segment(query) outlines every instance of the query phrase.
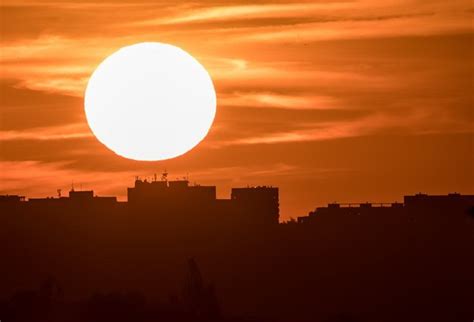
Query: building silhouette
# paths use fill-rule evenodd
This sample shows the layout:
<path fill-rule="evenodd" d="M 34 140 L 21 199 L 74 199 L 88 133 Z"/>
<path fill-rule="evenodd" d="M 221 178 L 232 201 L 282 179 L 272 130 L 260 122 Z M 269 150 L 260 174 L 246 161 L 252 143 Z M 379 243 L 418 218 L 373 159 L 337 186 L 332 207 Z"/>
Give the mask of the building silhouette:
<path fill-rule="evenodd" d="M 131 214 L 137 216 L 150 216 L 159 221 L 186 221 L 194 223 L 226 222 L 230 224 L 257 225 L 271 226 L 279 223 L 279 193 L 278 188 L 265 186 L 238 188 L 232 188 L 230 199 L 218 199 L 216 195 L 216 186 L 190 185 L 188 180 L 181 180 L 169 181 L 165 179 L 150 181 L 136 178 L 134 186 L 127 189 L 127 202 L 119 202 L 116 197 L 108 197 L 96 196 L 92 190 L 78 191 L 72 189 L 67 197 L 63 196 L 42 198 L 29 198 L 13 195 L 0 196 L 0 206 L 5 212 L 23 210 L 28 212 L 82 214 Z"/>
<path fill-rule="evenodd" d="M 232 188 L 230 199 L 217 199 L 216 194 L 216 186 L 190 185 L 188 180 L 167 181 L 167 180 L 151 181 L 136 179 L 134 187 L 127 188 L 128 204 L 130 211 L 137 212 L 149 210 L 160 216 L 161 215 L 177 217 L 184 216 L 196 219 L 235 222 L 256 225 L 274 225 L 279 223 L 279 203 L 278 188 L 264 186 L 240 188 Z"/>
<path fill-rule="evenodd" d="M 345 219 L 350 220 L 359 217 L 364 217 L 376 220 L 382 220 L 388 216 L 392 215 L 399 216 L 403 215 L 408 216 L 414 216 L 418 219 L 426 217 L 431 220 L 436 220 L 439 214 L 445 216 L 451 214 L 468 214 L 474 205 L 474 195 L 462 195 L 458 193 L 451 193 L 447 195 L 429 195 L 420 193 L 415 195 L 405 195 L 403 203 L 396 202 L 392 203 L 330 203 L 325 207 L 319 207 L 312 211 L 306 216 L 298 217 L 298 223 L 305 224 L 317 223 L 326 220 L 338 220 Z"/>

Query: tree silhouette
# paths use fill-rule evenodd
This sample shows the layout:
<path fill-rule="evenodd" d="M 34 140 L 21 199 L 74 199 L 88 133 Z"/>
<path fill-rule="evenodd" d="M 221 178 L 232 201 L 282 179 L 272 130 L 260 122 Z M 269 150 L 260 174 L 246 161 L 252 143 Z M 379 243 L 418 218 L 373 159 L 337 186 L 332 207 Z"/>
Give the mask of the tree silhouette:
<path fill-rule="evenodd" d="M 212 284 L 205 286 L 203 280 L 200 270 L 195 260 L 192 258 L 188 260 L 188 268 L 185 280 L 183 292 L 183 303 L 186 311 L 196 317 L 204 319 L 212 319 L 220 316 L 220 310 L 214 287 Z"/>

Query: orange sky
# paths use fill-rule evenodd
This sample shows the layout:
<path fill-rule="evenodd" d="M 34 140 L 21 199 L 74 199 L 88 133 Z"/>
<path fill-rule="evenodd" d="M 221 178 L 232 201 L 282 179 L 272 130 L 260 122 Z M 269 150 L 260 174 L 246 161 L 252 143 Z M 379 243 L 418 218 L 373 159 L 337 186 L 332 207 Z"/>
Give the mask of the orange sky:
<path fill-rule="evenodd" d="M 394 201 L 406 194 L 421 191 L 431 193 L 474 192 L 473 38 L 471 1 L 376 0 L 330 1 L 203 1 L 199 2 L 173 1 L 1 1 L 1 76 L 0 193 L 17 193 L 29 196 L 55 195 L 56 189 L 68 190 L 72 181 L 99 194 L 124 196 L 135 175 L 145 176 L 168 169 L 172 178 L 189 174 L 191 181 L 217 185 L 219 197 L 229 197 L 230 187 L 263 184 L 280 186 L 281 211 L 284 219 L 305 214 L 316 206 L 335 201 Z M 121 47 L 143 41 L 167 42 L 181 47 L 196 57 L 209 70 L 217 90 L 218 108 L 215 122 L 208 137 L 197 147 L 182 157 L 162 162 L 137 162 L 119 157 L 96 141 L 86 124 L 83 107 L 83 93 L 89 76 L 101 60 Z"/>

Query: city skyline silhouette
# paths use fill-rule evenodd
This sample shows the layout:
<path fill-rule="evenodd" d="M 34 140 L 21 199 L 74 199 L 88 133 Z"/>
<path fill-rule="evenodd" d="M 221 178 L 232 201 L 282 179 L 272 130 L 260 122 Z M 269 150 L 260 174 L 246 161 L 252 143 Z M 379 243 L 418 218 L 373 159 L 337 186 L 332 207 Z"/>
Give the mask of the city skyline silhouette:
<path fill-rule="evenodd" d="M 451 192 L 444 195 L 431 195 L 419 192 L 412 196 L 406 195 L 401 199 L 390 202 L 365 201 L 361 202 L 327 202 L 327 206 L 317 205 L 305 216 L 294 214 L 285 220 L 280 215 L 279 187 L 262 185 L 231 188 L 230 197 L 218 198 L 216 186 L 204 185 L 189 181 L 189 175 L 173 180 L 168 178 L 169 173 L 165 170 L 158 179 L 157 174 L 143 178 L 136 176 L 133 187 L 127 187 L 127 200 L 120 200 L 115 196 L 99 196 L 92 190 L 84 190 L 81 183 L 78 190 L 73 183 L 67 197 L 63 195 L 62 189 L 57 189 L 57 196 L 49 196 L 37 198 L 30 198 L 22 195 L 8 194 L 0 195 L 0 199 L 6 206 L 10 205 L 15 206 L 26 202 L 34 206 L 60 207 L 69 202 L 72 206 L 82 203 L 108 206 L 125 205 L 132 207 L 145 208 L 153 205 L 165 208 L 168 212 L 172 208 L 188 216 L 192 208 L 186 208 L 186 204 L 195 205 L 204 205 L 217 214 L 222 213 L 234 213 L 237 208 L 241 208 L 240 215 L 248 213 L 249 217 L 257 213 L 261 216 L 266 214 L 268 218 L 266 222 L 274 224 L 296 220 L 301 223 L 306 222 L 320 210 L 320 213 L 325 208 L 329 211 L 341 212 L 345 210 L 349 213 L 360 214 L 360 210 L 373 210 L 382 212 L 386 210 L 400 210 L 417 200 L 425 199 L 435 205 L 443 207 L 457 201 L 467 209 L 473 201 L 473 195 Z M 245 204 L 253 204 L 261 207 L 256 209 L 246 208 Z M 445 206 L 442 201 L 447 202 Z"/>
<path fill-rule="evenodd" d="M 216 186 L 189 185 L 188 180 L 168 180 L 151 181 L 136 179 L 133 187 L 128 188 L 128 201 L 120 202 L 114 197 L 96 196 L 92 190 L 71 190 L 67 196 L 26 199 L 15 195 L 0 195 L 1 250 L 6 264 L 1 267 L 0 312 L 9 321 L 60 321 L 67 318 L 73 321 L 149 321 L 153 320 L 196 321 L 379 321 L 419 320 L 436 321 L 468 319 L 474 312 L 470 303 L 474 248 L 474 196 L 455 193 L 444 195 L 419 194 L 404 196 L 403 202 L 385 204 L 367 203 L 330 203 L 294 220 L 279 222 L 279 193 L 277 187 L 259 186 L 233 189 L 229 199 L 216 198 Z M 200 266 L 210 281 L 204 281 Z"/>

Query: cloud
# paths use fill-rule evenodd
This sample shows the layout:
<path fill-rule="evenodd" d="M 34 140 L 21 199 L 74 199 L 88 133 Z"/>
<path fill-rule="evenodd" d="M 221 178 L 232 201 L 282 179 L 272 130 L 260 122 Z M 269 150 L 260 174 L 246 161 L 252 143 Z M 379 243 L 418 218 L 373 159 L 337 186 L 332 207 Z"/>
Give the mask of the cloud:
<path fill-rule="evenodd" d="M 17 131 L 0 131 L 0 141 L 27 140 L 57 140 L 74 139 L 92 137 L 94 136 L 87 126 L 87 124 L 81 123 L 76 124 L 70 124 L 62 126 L 35 128 L 27 130 Z"/>
<path fill-rule="evenodd" d="M 145 26 L 154 25 L 181 24 L 199 21 L 214 21 L 212 22 L 234 21 L 243 17 L 247 20 L 258 18 L 266 18 L 277 17 L 281 19 L 288 17 L 303 17 L 313 13 L 317 10 L 328 12 L 335 9 L 348 7 L 348 2 L 340 1 L 336 2 L 316 3 L 306 3 L 302 2 L 274 4 L 269 3 L 245 5 L 234 5 L 206 7 L 195 8 L 191 7 L 183 12 L 171 17 L 146 20 L 135 24 Z"/>
<path fill-rule="evenodd" d="M 222 94 L 219 98 L 219 105 L 224 106 L 246 106 L 260 108 L 267 108 L 300 109 L 329 109 L 334 107 L 337 103 L 336 98 L 327 96 L 297 95 L 290 95 L 268 92 L 257 92 L 253 93 L 243 92 L 235 92 L 231 94 Z"/>
<path fill-rule="evenodd" d="M 4 80 L 0 82 L 0 97 L 1 113 L 0 130 L 5 131 L 19 131 L 31 128 L 58 126 L 67 124 L 84 122 L 83 104 L 82 99 L 75 97 L 58 93 L 54 93 L 28 89 L 21 86 L 17 80 Z"/>
<path fill-rule="evenodd" d="M 236 35 L 234 41 L 271 42 L 299 42 L 304 43 L 318 41 L 325 41 L 337 39 L 353 39 L 410 36 L 423 36 L 450 33 L 463 33 L 470 32 L 471 26 L 468 17 L 468 12 L 458 15 L 447 16 L 440 14 L 413 16 L 399 16 L 389 17 L 385 19 L 361 19 L 350 21 L 337 21 L 306 23 L 294 26 L 290 29 L 286 28 L 263 28 L 254 33 L 244 32 L 240 35 Z"/>
<path fill-rule="evenodd" d="M 33 41 L 21 42 L 12 42 L 3 45 L 1 58 L 2 66 L 2 73 L 1 75 L 3 79 L 17 79 L 16 87 L 23 87 L 28 89 L 59 93 L 81 97 L 83 93 L 88 79 L 100 57 L 111 52 L 103 48 L 99 49 L 99 39 L 90 39 L 81 45 L 74 39 L 55 36 L 43 36 Z"/>
<path fill-rule="evenodd" d="M 442 133 L 446 131 L 445 128 L 451 128 L 450 133 L 474 133 L 474 129 L 472 126 L 472 121 L 459 121 L 451 118 L 441 119 L 437 119 L 437 113 L 431 113 L 427 110 L 413 109 L 410 111 L 406 110 L 404 114 L 396 114 L 388 112 L 375 112 L 366 116 L 358 118 L 354 120 L 323 122 L 300 124 L 300 128 L 288 131 L 278 131 L 267 133 L 260 133 L 259 135 L 243 137 L 234 139 L 208 143 L 211 148 L 222 148 L 223 146 L 244 145 L 278 144 L 285 143 L 296 143 L 331 140 L 372 135 L 376 135 L 401 132 L 411 135 L 420 135 Z"/>
<path fill-rule="evenodd" d="M 406 35 L 421 35 L 470 31 L 470 13 L 467 1 L 452 3 L 433 1 L 429 2 L 411 1 L 402 5 L 399 1 L 365 1 L 348 1 L 300 2 L 244 4 L 221 6 L 189 6 L 163 16 L 132 22 L 130 27 L 155 27 L 161 30 L 181 30 L 187 33 L 198 32 L 218 35 L 221 42 L 249 41 L 260 42 L 301 42 L 368 37 L 380 37 Z"/>

